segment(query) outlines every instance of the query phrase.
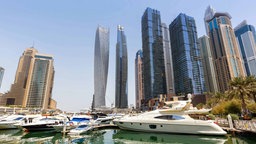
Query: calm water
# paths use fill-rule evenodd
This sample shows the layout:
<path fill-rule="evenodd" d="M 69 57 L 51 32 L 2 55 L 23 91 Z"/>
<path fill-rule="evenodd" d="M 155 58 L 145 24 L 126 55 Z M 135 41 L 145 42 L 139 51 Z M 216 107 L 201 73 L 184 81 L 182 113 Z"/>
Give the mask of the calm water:
<path fill-rule="evenodd" d="M 61 133 L 49 132 L 35 132 L 27 133 L 22 131 L 16 130 L 2 130 L 0 133 L 0 144 L 32 144 L 73 144 L 150 144 L 155 143 L 162 144 L 168 144 L 172 143 L 177 144 L 252 144 L 256 143 L 256 138 L 232 137 L 228 136 L 224 137 L 202 136 L 192 135 L 186 135 L 164 134 L 146 133 L 126 131 L 120 130 L 105 130 L 95 131 L 88 134 L 77 137 L 71 137 L 67 136 L 63 137 Z"/>

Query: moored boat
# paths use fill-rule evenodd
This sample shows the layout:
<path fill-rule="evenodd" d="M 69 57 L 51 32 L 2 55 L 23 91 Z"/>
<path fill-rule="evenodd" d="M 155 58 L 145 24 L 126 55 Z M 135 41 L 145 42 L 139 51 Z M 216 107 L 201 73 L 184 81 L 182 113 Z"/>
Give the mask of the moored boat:
<path fill-rule="evenodd" d="M 175 104 L 171 107 L 166 109 L 158 109 L 153 111 L 147 112 L 134 116 L 130 116 L 128 115 L 122 118 L 113 120 L 116 123 L 119 128 L 127 130 L 139 131 L 148 132 L 174 133 L 191 134 L 214 135 L 226 135 L 227 133 L 220 127 L 211 120 L 196 120 L 192 118 L 187 114 L 192 112 L 188 111 L 190 107 L 190 100 L 186 101 L 176 101 L 172 103 Z"/>

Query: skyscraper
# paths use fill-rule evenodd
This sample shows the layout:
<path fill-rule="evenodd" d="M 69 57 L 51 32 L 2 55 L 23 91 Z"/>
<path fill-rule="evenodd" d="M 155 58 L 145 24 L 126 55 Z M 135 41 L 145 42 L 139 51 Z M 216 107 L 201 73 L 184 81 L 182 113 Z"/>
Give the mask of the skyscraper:
<path fill-rule="evenodd" d="M 143 61 L 144 89 L 144 93 L 146 101 L 150 100 L 150 99 L 158 97 L 161 94 L 166 94 L 166 88 L 165 67 L 164 63 L 163 46 L 162 34 L 161 25 L 161 21 L 160 12 L 156 10 L 149 8 L 147 8 L 144 13 L 142 17 L 142 37 L 143 57 Z"/>
<path fill-rule="evenodd" d="M 1 87 L 1 86 L 4 74 L 4 68 L 0 67 L 0 89 Z"/>
<path fill-rule="evenodd" d="M 218 90 L 216 78 L 214 68 L 211 52 L 209 41 L 209 37 L 204 35 L 205 36 L 200 37 L 199 40 L 199 48 L 201 52 L 201 55 L 203 68 L 205 83 L 206 91 L 209 92 L 217 92 Z"/>
<path fill-rule="evenodd" d="M 26 107 L 39 107 L 45 109 L 47 109 L 49 104 L 50 104 L 50 100 L 52 96 L 53 83 L 54 79 L 54 77 L 53 56 L 49 55 L 37 54 L 34 57 L 33 65 L 33 69 L 31 71 L 31 75 L 28 80 L 28 89 L 25 93 L 24 101 L 23 102 Z"/>
<path fill-rule="evenodd" d="M 103 27 L 99 26 L 96 31 L 95 43 L 94 68 L 94 107 L 96 108 L 105 106 L 105 98 L 107 83 L 108 68 L 109 58 L 109 30 Z"/>
<path fill-rule="evenodd" d="M 246 21 L 243 21 L 242 23 L 237 26 L 234 30 L 235 30 L 235 34 L 237 39 L 244 63 L 245 69 L 247 76 L 252 75 L 256 76 L 256 36 L 255 29 L 252 25 L 248 25 Z"/>
<path fill-rule="evenodd" d="M 144 96 L 144 92 L 143 75 L 143 54 L 142 50 L 138 50 L 136 54 L 135 63 L 135 85 L 136 97 L 135 99 L 136 109 L 141 109 L 142 107 L 142 100 L 146 98 Z"/>
<path fill-rule="evenodd" d="M 116 75 L 115 94 L 115 107 L 118 108 L 127 108 L 128 106 L 128 85 L 127 81 L 128 75 L 128 66 L 127 52 L 127 48 L 126 37 L 124 33 L 124 28 L 119 25 L 118 24 L 117 32 L 117 36 L 116 53 Z"/>
<path fill-rule="evenodd" d="M 167 90 L 167 94 L 174 94 L 175 92 L 174 87 L 174 83 L 173 70 L 172 57 L 170 41 L 169 29 L 164 22 L 163 24 L 162 22 L 162 27 L 163 39 L 163 48 L 164 56 L 165 68 L 166 82 Z"/>
<path fill-rule="evenodd" d="M 211 17 L 205 18 L 205 22 L 209 25 L 207 25 L 209 30 L 208 36 L 210 37 L 210 41 L 212 56 L 214 63 L 215 70 L 215 74 L 217 78 L 217 82 L 219 90 L 219 91 L 223 92 L 227 90 L 228 90 L 228 84 L 231 79 L 235 77 L 241 76 L 245 76 L 244 69 L 242 63 L 242 58 L 241 58 L 234 32 L 230 21 L 231 17 L 228 13 L 224 12 L 215 12 L 213 17 Z"/>
<path fill-rule="evenodd" d="M 197 32 L 194 18 L 193 18 L 182 13 L 177 16 L 169 26 L 170 33 L 170 37 L 172 49 L 173 65 L 175 81 L 175 91 L 177 95 L 190 93 L 195 94 L 201 94 L 205 91 L 204 84 L 204 80 L 201 60 L 200 53 L 200 51 L 198 47 L 198 43 Z"/>
<path fill-rule="evenodd" d="M 48 55 L 39 54 L 37 50 L 33 48 L 27 48 L 24 52 L 19 61 L 18 67 L 16 72 L 14 84 L 13 83 L 10 90 L 8 93 L 4 94 L 1 100 L 1 105 L 18 105 L 24 107 L 30 107 L 46 109 L 51 108 L 51 104 L 56 103 L 52 98 L 52 90 L 53 86 L 54 76 L 53 57 Z"/>

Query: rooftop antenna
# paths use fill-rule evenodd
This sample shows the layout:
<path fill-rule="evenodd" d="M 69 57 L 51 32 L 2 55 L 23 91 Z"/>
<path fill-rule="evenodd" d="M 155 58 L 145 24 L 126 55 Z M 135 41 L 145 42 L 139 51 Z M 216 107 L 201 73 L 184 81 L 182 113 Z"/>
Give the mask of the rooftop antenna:
<path fill-rule="evenodd" d="M 32 47 L 30 48 L 34 48 L 34 42 L 33 40 Z"/>

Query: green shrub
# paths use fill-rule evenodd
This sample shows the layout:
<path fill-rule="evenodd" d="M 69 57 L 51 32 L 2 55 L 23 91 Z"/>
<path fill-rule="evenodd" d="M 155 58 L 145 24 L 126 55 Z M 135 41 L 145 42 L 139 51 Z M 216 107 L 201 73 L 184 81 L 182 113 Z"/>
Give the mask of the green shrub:
<path fill-rule="evenodd" d="M 214 116 L 216 115 L 210 114 L 209 113 L 208 117 L 213 120 L 215 120 L 216 117 Z"/>
<path fill-rule="evenodd" d="M 236 114 L 230 114 L 230 115 L 233 121 L 234 120 L 239 120 L 239 116 Z"/>

